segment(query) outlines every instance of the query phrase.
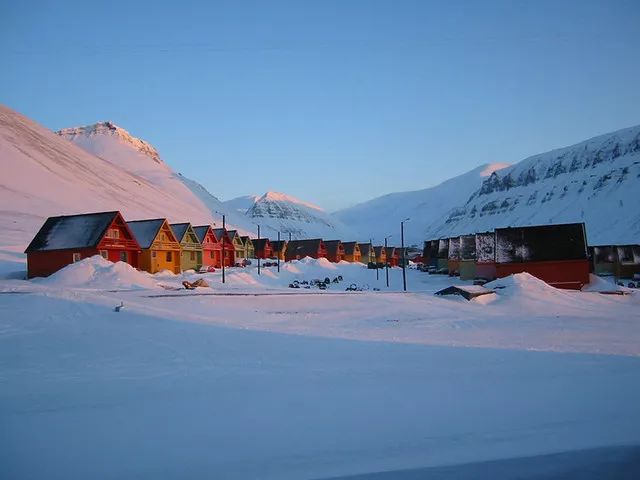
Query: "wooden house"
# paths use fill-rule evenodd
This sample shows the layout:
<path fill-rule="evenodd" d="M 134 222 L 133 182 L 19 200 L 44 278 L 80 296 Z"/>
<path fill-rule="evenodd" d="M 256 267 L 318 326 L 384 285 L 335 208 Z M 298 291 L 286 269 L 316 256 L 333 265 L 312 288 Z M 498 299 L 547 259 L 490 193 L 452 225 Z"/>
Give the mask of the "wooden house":
<path fill-rule="evenodd" d="M 476 235 L 464 235 L 459 237 L 459 274 L 461 280 L 472 280 L 476 278 Z"/>
<path fill-rule="evenodd" d="M 25 251 L 27 255 L 27 274 L 28 278 L 48 276 L 62 268 L 70 264 L 95 255 L 99 255 L 113 262 L 122 261 L 138 268 L 140 247 L 119 211 L 95 213 L 50 217 L 44 223 Z"/>
<path fill-rule="evenodd" d="M 496 271 L 499 278 L 515 273 L 527 272 L 558 288 L 579 289 L 589 282 L 589 263 L 587 254 L 586 235 L 583 223 L 536 226 L 496 229 Z"/>
<path fill-rule="evenodd" d="M 438 239 L 438 245 L 437 262 L 436 266 L 439 273 L 448 273 L 448 262 L 449 257 L 448 253 L 449 249 L 449 238 L 443 239 Z"/>
<path fill-rule="evenodd" d="M 340 240 L 329 240 L 324 242 L 325 248 L 327 253 L 326 258 L 330 261 L 334 263 L 338 263 L 343 260 L 344 260 L 345 256 L 344 246 Z"/>
<path fill-rule="evenodd" d="M 623 279 L 632 279 L 635 274 L 640 274 L 640 245 L 602 245 L 598 246 L 589 247 L 593 273 L 600 275 L 609 275 Z"/>
<path fill-rule="evenodd" d="M 188 223 L 178 223 L 170 225 L 181 247 L 180 261 L 181 271 L 192 270 L 199 270 L 203 263 L 203 247 L 191 224 L 187 222 Z"/>
<path fill-rule="evenodd" d="M 258 239 L 252 239 L 252 247 L 254 251 L 255 258 L 262 259 L 267 259 L 272 257 L 273 253 L 271 243 L 268 238 L 262 238 Z"/>
<path fill-rule="evenodd" d="M 371 243 L 357 243 L 360 250 L 360 262 L 365 264 L 376 263 L 375 251 Z"/>
<path fill-rule="evenodd" d="M 424 242 L 422 258 L 422 262 L 426 267 L 430 267 L 437 268 L 438 258 L 438 252 L 439 240 L 428 240 Z"/>
<path fill-rule="evenodd" d="M 222 247 L 220 243 L 218 242 L 210 225 L 194 226 L 193 229 L 199 240 L 202 246 L 202 267 L 210 267 L 219 268 L 221 267 Z"/>
<path fill-rule="evenodd" d="M 281 262 L 286 260 L 287 241 L 283 240 L 270 240 L 270 243 L 272 251 L 272 258 L 279 258 Z"/>
<path fill-rule="evenodd" d="M 174 273 L 180 273 L 181 269 L 180 258 L 180 244 L 166 219 L 152 219 L 148 220 L 130 221 L 126 223 L 132 232 L 141 248 L 141 252 L 139 260 L 139 268 L 150 273 L 156 273 L 163 270 L 168 270 Z"/>
<path fill-rule="evenodd" d="M 460 260 L 460 237 L 452 237 L 448 239 L 449 244 L 448 253 L 448 258 L 447 267 L 449 276 L 459 276 Z"/>
<path fill-rule="evenodd" d="M 221 228 L 216 228 L 212 230 L 218 243 L 220 244 L 223 251 L 224 265 L 226 267 L 234 266 L 236 261 L 235 252 L 235 246 L 229 235 L 229 231 L 225 229 Z"/>
<path fill-rule="evenodd" d="M 322 239 L 309 239 L 305 240 L 292 240 L 288 242 L 285 257 L 286 261 L 297 260 L 307 257 L 316 258 L 326 258 L 327 252 L 324 243 Z"/>
<path fill-rule="evenodd" d="M 381 268 L 385 266 L 387 262 L 385 246 L 374 246 L 373 249 L 375 257 L 375 262 L 379 268 Z"/>
<path fill-rule="evenodd" d="M 228 235 L 233 245 L 234 249 L 234 264 L 248 258 L 245 244 L 242 239 L 237 230 L 228 230 Z"/>
<path fill-rule="evenodd" d="M 476 263 L 475 268 L 476 272 L 475 277 L 489 281 L 497 279 L 496 262 L 495 232 L 482 232 L 475 235 L 475 247 Z"/>
<path fill-rule="evenodd" d="M 240 237 L 245 247 L 246 258 L 249 259 L 256 258 L 255 253 L 255 251 L 253 243 L 250 237 L 248 236 L 242 236 Z"/>
<path fill-rule="evenodd" d="M 361 252 L 359 246 L 357 242 L 343 242 L 344 254 L 344 260 L 354 263 L 359 263 L 361 260 Z"/>
<path fill-rule="evenodd" d="M 399 264 L 399 260 L 398 249 L 394 247 L 387 247 L 385 248 L 386 263 L 387 263 L 389 267 L 397 267 Z"/>

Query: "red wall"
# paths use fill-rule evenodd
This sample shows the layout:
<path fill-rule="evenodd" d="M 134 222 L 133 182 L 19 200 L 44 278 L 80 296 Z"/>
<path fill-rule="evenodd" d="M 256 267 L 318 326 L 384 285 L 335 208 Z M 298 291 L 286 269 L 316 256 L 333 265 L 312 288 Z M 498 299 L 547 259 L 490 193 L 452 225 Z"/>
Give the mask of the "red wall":
<path fill-rule="evenodd" d="M 583 260 L 555 261 L 496 264 L 497 277 L 500 278 L 516 273 L 526 272 L 536 277 L 557 288 L 572 289 L 579 289 L 589 282 L 589 261 L 585 259 Z"/>
<path fill-rule="evenodd" d="M 481 278 L 488 279 L 486 280 L 491 281 L 497 278 L 496 263 L 476 263 L 476 277 Z"/>

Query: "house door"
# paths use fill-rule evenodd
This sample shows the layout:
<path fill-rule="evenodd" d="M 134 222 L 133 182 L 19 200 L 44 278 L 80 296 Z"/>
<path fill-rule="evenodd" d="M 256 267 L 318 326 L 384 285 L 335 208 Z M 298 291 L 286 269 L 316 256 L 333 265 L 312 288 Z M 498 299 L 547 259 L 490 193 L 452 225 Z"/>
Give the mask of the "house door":
<path fill-rule="evenodd" d="M 124 251 L 121 251 L 119 255 L 119 260 L 123 262 L 128 263 L 129 261 L 128 256 L 128 252 Z"/>

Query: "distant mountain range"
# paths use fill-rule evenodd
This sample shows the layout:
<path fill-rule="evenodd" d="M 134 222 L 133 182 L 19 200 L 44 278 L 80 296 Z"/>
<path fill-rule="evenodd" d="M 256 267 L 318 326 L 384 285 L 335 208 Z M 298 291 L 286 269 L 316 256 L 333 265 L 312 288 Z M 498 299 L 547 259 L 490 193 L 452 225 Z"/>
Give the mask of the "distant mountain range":
<path fill-rule="evenodd" d="M 0 156 L 3 162 L 3 174 L 0 178 L 0 221 L 4 227 L 0 234 L 0 244 L 25 246 L 47 216 L 92 211 L 119 209 L 129 219 L 168 217 L 171 222 L 220 223 L 220 212 L 225 213 L 229 227 L 254 235 L 258 224 L 262 226 L 262 235 L 273 238 L 280 232 L 283 238 L 320 238 L 367 241 L 370 237 L 380 245 L 388 235 L 390 244 L 400 244 L 400 220 L 411 218 L 405 225 L 405 243 L 420 245 L 424 239 L 488 230 L 497 227 L 581 221 L 586 222 L 589 243 L 640 243 L 640 210 L 637 206 L 640 183 L 640 125 L 597 137 L 579 144 L 528 158 L 514 165 L 487 164 L 428 189 L 389 194 L 331 214 L 312 204 L 285 194 L 270 191 L 262 195 L 249 195 L 222 202 L 200 184 L 173 171 L 152 145 L 135 137 L 110 121 L 52 132 L 7 107 L 0 106 Z"/>

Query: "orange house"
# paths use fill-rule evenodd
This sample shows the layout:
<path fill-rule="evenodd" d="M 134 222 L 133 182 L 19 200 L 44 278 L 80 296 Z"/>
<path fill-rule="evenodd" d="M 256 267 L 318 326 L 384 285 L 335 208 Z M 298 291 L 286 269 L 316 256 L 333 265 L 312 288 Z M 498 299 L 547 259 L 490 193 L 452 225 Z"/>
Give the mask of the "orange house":
<path fill-rule="evenodd" d="M 143 220 L 126 222 L 129 228 L 130 228 L 139 244 L 142 252 L 140 256 L 139 268 L 153 274 L 164 270 L 168 270 L 176 274 L 181 272 L 181 266 L 180 257 L 181 251 L 180 244 L 166 219 L 151 219 L 149 220 Z"/>
<path fill-rule="evenodd" d="M 326 252 L 326 258 L 333 263 L 337 263 L 344 260 L 345 255 L 344 246 L 340 240 L 331 240 L 323 242 L 325 246 Z"/>
<path fill-rule="evenodd" d="M 361 253 L 360 248 L 357 242 L 343 242 L 344 252 L 344 260 L 351 262 L 361 262 Z"/>

